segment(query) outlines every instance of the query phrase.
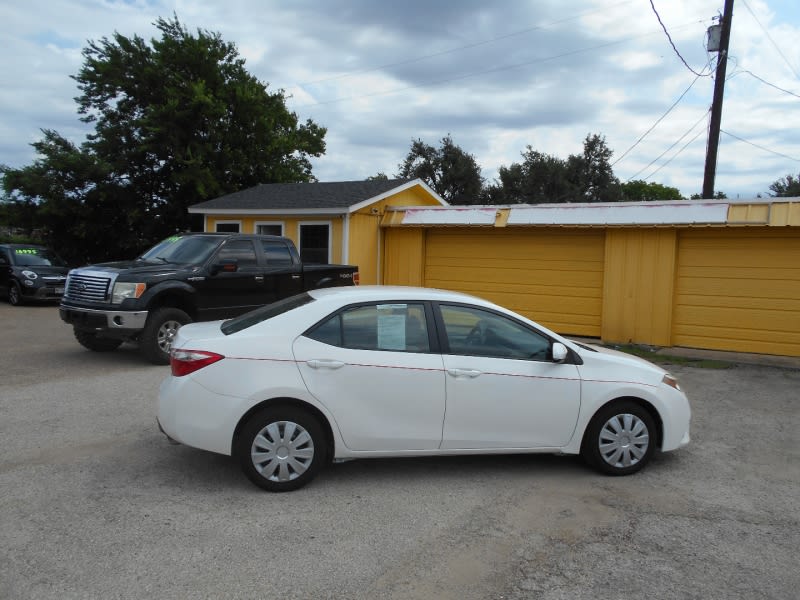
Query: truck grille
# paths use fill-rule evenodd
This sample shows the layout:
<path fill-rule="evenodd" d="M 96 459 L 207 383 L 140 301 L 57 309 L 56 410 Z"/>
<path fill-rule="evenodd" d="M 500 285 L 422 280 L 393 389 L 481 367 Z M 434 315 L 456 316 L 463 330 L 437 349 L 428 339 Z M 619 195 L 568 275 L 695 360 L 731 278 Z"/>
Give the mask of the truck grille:
<path fill-rule="evenodd" d="M 109 276 L 94 275 L 86 273 L 70 273 L 68 277 L 65 293 L 65 298 L 81 301 L 102 303 L 107 302 L 112 280 Z"/>

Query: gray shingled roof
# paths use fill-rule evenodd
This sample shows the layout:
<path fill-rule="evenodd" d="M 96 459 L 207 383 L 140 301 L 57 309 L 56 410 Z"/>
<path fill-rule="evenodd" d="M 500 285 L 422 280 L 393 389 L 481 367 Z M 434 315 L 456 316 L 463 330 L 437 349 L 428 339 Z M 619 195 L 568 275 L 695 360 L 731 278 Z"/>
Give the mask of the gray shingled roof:
<path fill-rule="evenodd" d="M 407 183 L 412 179 L 394 179 L 388 180 L 272 184 L 260 184 L 254 187 L 190 206 L 193 211 L 200 210 L 232 209 L 253 210 L 275 209 L 279 210 L 294 209 L 344 209 L 385 193 Z"/>

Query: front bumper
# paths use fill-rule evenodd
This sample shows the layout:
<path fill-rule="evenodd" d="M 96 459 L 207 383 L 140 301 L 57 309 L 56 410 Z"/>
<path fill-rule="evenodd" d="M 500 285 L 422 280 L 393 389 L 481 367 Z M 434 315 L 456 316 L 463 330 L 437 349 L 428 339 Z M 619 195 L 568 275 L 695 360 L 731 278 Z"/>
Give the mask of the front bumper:
<path fill-rule="evenodd" d="M 148 311 L 109 311 L 74 307 L 61 304 L 59 311 L 61 319 L 65 322 L 81 329 L 100 331 L 115 331 L 132 333 L 143 329 L 148 315 Z"/>

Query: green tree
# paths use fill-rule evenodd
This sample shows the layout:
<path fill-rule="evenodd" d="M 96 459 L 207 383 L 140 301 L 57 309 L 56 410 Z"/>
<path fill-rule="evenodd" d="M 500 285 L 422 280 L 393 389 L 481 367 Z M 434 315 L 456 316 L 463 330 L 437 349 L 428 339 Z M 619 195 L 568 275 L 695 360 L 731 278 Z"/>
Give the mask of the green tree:
<path fill-rule="evenodd" d="M 727 199 L 728 197 L 724 191 L 718 191 L 713 194 L 713 199 Z M 703 199 L 702 194 L 697 193 L 691 195 L 690 199 L 694 200 L 698 200 Z"/>
<path fill-rule="evenodd" d="M 474 157 L 463 150 L 453 142 L 449 135 L 442 138 L 439 149 L 425 143 L 420 139 L 412 142 L 411 148 L 404 161 L 399 166 L 400 171 L 398 176 L 404 178 L 420 178 L 450 204 L 476 204 L 481 202 L 483 189 L 483 180 L 480 174 L 480 168 Z"/>
<path fill-rule="evenodd" d="M 578 196 L 570 201 L 589 202 L 612 202 L 621 200 L 618 178 L 614 175 L 611 165 L 611 159 L 613 152 L 606 144 L 605 137 L 598 134 L 587 134 L 584 142 L 583 153 L 579 155 L 571 155 L 567 160 L 568 178 L 578 191 Z"/>
<path fill-rule="evenodd" d="M 545 203 L 554 203 L 571 201 L 578 197 L 578 189 L 570 179 L 567 161 L 535 150 L 529 145 L 522 155 L 523 159 L 522 163 L 514 163 L 509 167 L 501 166 L 499 170 L 499 185 L 489 187 L 488 195 L 492 204 Z"/>
<path fill-rule="evenodd" d="M 34 146 L 41 156 L 33 165 L 19 169 L 3 169 L 3 187 L 17 200 L 25 198 L 37 204 L 43 225 L 52 234 L 67 223 L 74 225 L 72 242 L 90 260 L 131 253 L 170 233 L 190 227 L 189 205 L 261 183 L 313 181 L 310 157 L 324 154 L 326 130 L 309 120 L 301 124 L 296 114 L 288 111 L 283 91 L 273 92 L 247 72 L 235 46 L 222 40 L 220 34 L 199 30 L 193 35 L 174 18 L 155 22 L 161 37 L 150 40 L 118 34 L 89 43 L 83 51 L 84 64 L 74 78 L 81 93 L 76 99 L 81 120 L 94 125 L 94 132 L 77 148 L 53 131 L 44 131 L 45 138 Z M 111 239 L 101 245 L 94 242 L 110 234 Z"/>
<path fill-rule="evenodd" d="M 659 183 L 647 182 L 643 180 L 634 180 L 621 184 L 620 188 L 622 200 L 627 201 L 673 200 L 682 198 L 680 191 L 677 188 L 665 186 Z"/>
<path fill-rule="evenodd" d="M 800 174 L 796 177 L 790 174 L 782 178 L 777 180 L 769 186 L 773 197 L 800 197 Z"/>

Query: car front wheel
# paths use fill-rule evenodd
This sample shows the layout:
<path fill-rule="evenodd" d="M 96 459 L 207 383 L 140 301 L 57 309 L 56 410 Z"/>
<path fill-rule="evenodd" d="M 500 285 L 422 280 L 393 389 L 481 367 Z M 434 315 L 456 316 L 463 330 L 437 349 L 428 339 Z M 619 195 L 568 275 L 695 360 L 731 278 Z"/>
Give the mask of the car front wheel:
<path fill-rule="evenodd" d="M 325 436 L 317 419 L 304 410 L 286 406 L 266 408 L 252 417 L 243 429 L 238 441 L 237 455 L 243 472 L 256 485 L 271 492 L 283 492 L 297 489 L 307 484 L 314 478 L 326 459 Z"/>
<path fill-rule="evenodd" d="M 11 305 L 16 306 L 20 306 L 23 302 L 23 298 L 20 286 L 16 281 L 12 281 L 8 289 L 8 300 Z"/>
<path fill-rule="evenodd" d="M 656 432 L 654 419 L 648 411 L 633 401 L 617 401 L 603 408 L 594 416 L 587 429 L 584 437 L 581 454 L 587 462 L 601 472 L 611 475 L 628 475 L 636 472 L 645 466 L 654 455 L 656 440 Z"/>

